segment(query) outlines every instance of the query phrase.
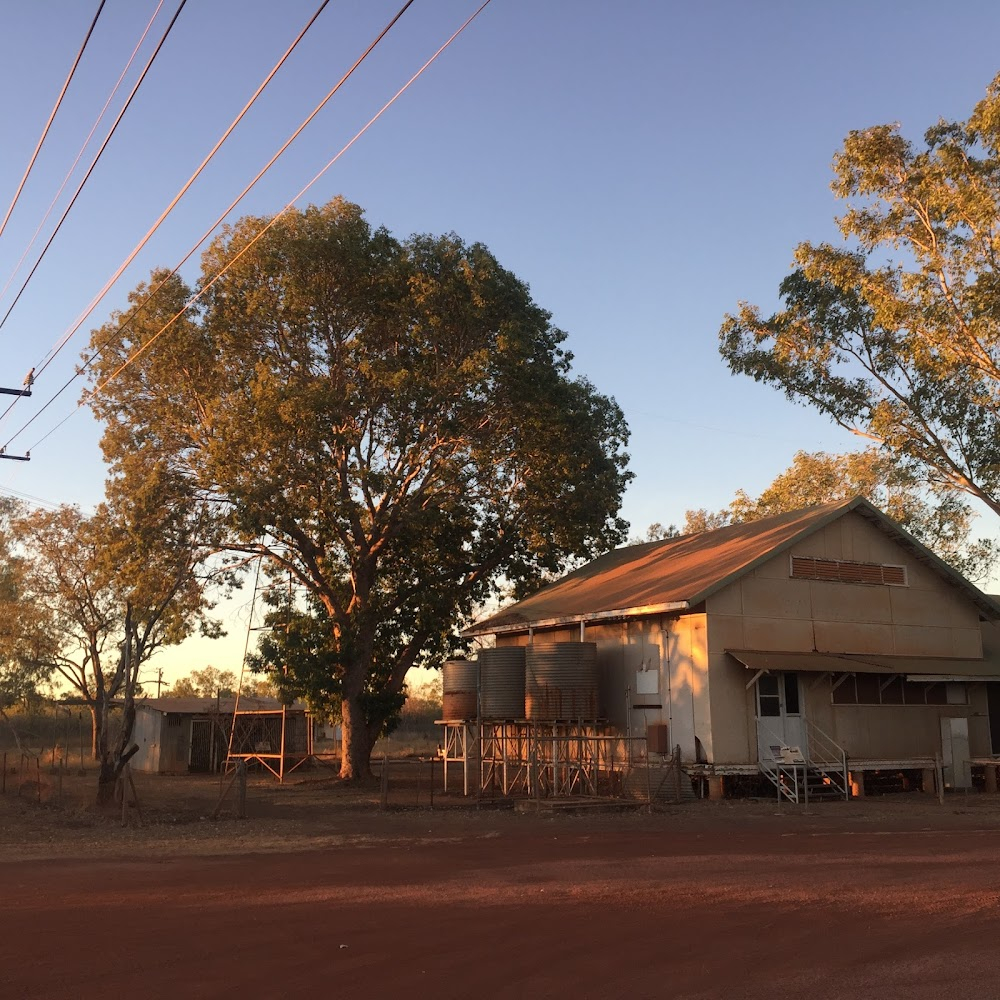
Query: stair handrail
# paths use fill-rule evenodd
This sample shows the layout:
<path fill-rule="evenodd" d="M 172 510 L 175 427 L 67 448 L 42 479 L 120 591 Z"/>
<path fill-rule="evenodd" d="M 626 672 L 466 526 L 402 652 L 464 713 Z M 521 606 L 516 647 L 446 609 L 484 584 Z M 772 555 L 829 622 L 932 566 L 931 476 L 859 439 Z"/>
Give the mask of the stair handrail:
<path fill-rule="evenodd" d="M 846 801 L 850 799 L 850 783 L 848 775 L 848 756 L 845 748 L 841 746 L 827 733 L 820 727 L 810 720 L 806 719 L 809 748 L 809 761 L 814 767 L 818 764 L 830 765 L 834 764 L 839 765 L 843 780 L 842 790 Z M 814 756 L 813 749 L 818 745 L 824 753 L 831 754 L 831 760 L 820 760 Z"/>

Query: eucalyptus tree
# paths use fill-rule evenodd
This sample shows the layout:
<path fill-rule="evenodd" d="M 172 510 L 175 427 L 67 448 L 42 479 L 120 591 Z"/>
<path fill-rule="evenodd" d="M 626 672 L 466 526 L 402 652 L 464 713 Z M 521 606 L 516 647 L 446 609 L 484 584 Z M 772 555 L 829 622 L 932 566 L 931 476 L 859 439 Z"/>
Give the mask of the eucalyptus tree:
<path fill-rule="evenodd" d="M 747 303 L 726 318 L 720 332 L 721 353 L 732 370 L 783 390 L 790 399 L 818 408 L 835 422 L 915 464 L 929 482 L 967 492 L 1000 514 L 1000 273 L 997 262 L 1000 243 L 1000 75 L 966 121 L 938 123 L 926 131 L 922 144 L 908 141 L 896 123 L 851 132 L 834 161 L 833 191 L 847 206 L 838 221 L 847 243 L 839 247 L 802 243 L 795 252 L 795 269 L 779 285 L 783 308 L 768 317 Z"/>
<path fill-rule="evenodd" d="M 156 274 L 132 293 L 132 308 L 93 333 L 89 358 L 94 412 L 105 424 L 104 453 L 124 487 L 143 480 L 145 466 L 160 468 L 180 494 L 213 508 L 216 538 L 234 552 L 264 557 L 317 598 L 331 638 L 331 674 L 342 699 L 345 779 L 368 774 L 371 747 L 411 666 L 439 662 L 454 640 L 455 628 L 503 582 L 520 593 L 573 557 L 589 557 L 613 546 L 625 533 L 618 511 L 627 480 L 627 429 L 618 404 L 572 373 L 564 335 L 532 299 L 526 285 L 502 267 L 484 246 L 454 236 L 417 235 L 401 241 L 367 224 L 359 208 L 338 198 L 325 206 L 242 220 L 219 236 L 203 257 L 198 300 L 179 278 Z"/>
<path fill-rule="evenodd" d="M 198 527 L 185 509 L 173 503 L 155 476 L 133 494 L 100 506 L 93 516 L 85 516 L 77 507 L 63 506 L 54 511 L 24 511 L 12 524 L 25 559 L 20 598 L 39 614 L 42 625 L 22 641 L 22 661 L 57 675 L 88 705 L 92 720 L 92 751 L 99 764 L 98 802 L 110 802 L 116 780 L 137 748 L 132 742 L 135 713 L 134 703 L 140 667 L 161 646 L 178 643 L 197 629 L 210 636 L 219 634 L 219 626 L 207 616 L 211 606 L 199 568 L 205 555 L 194 533 Z M 121 710 L 115 726 L 110 723 L 114 708 Z"/>
<path fill-rule="evenodd" d="M 50 641 L 51 635 L 40 609 L 27 599 L 25 558 L 18 546 L 14 521 L 25 509 L 23 504 L 8 498 L 0 498 L 0 713 L 37 693 L 38 685 L 48 679 L 51 670 L 31 654 Z"/>

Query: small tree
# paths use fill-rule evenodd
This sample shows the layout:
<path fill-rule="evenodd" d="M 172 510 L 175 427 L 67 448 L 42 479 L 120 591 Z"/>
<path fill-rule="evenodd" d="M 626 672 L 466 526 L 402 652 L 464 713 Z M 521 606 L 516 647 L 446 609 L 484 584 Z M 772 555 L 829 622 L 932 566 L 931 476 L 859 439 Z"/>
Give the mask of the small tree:
<path fill-rule="evenodd" d="M 99 764 L 98 801 L 111 802 L 116 779 L 137 748 L 132 743 L 139 669 L 160 646 L 179 642 L 198 627 L 207 635 L 219 635 L 219 627 L 205 616 L 210 607 L 196 569 L 203 554 L 195 540 L 196 526 L 189 509 L 176 507 L 154 481 L 130 497 L 103 505 L 89 518 L 73 507 L 23 513 L 12 523 L 24 558 L 24 599 L 37 609 L 47 628 L 37 630 L 24 658 L 36 668 L 57 673 L 87 703 L 92 716 L 92 751 Z M 109 716 L 116 705 L 121 707 L 118 728 L 112 733 Z"/>

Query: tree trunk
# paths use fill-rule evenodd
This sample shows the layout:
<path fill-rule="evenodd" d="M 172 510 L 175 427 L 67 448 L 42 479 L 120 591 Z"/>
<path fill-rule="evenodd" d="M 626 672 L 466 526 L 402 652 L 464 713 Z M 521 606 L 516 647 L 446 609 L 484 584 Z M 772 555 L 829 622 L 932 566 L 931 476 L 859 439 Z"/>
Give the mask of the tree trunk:
<path fill-rule="evenodd" d="M 101 722 L 101 708 L 95 703 L 91 703 L 89 707 L 92 720 L 92 741 L 91 752 L 93 760 L 101 760 L 100 748 L 101 742 L 100 737 L 102 729 Z"/>
<path fill-rule="evenodd" d="M 342 761 L 340 777 L 346 780 L 359 780 L 371 776 L 370 757 L 374 742 L 358 696 L 345 696 L 342 702 Z"/>
<path fill-rule="evenodd" d="M 109 757 L 101 761 L 99 776 L 97 796 L 97 806 L 107 808 L 113 805 L 115 801 L 115 791 L 118 777 L 114 761 Z"/>

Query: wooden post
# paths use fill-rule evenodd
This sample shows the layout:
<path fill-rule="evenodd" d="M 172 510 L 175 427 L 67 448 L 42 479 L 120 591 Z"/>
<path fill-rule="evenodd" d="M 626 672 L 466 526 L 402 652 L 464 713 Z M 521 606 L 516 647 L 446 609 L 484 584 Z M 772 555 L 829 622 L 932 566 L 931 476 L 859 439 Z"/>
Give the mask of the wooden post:
<path fill-rule="evenodd" d="M 381 778 L 381 792 L 380 807 L 383 811 L 387 807 L 388 799 L 388 760 L 385 751 L 383 754 Z"/>
<path fill-rule="evenodd" d="M 247 779 L 246 760 L 240 760 L 236 768 L 237 784 L 237 819 L 246 819 Z"/>
<path fill-rule="evenodd" d="M 37 800 L 40 805 L 41 802 L 41 791 L 40 768 L 40 761 L 38 757 L 35 758 L 36 766 L 36 788 Z"/>
<path fill-rule="evenodd" d="M 0 783 L 0 793 L 6 794 L 7 766 L 7 752 L 3 752 L 3 768 L 2 783 Z"/>
<path fill-rule="evenodd" d="M 939 804 L 944 805 L 944 786 L 943 761 L 940 754 L 935 754 L 935 773 L 937 789 L 937 793 Z"/>
<path fill-rule="evenodd" d="M 429 794 L 430 800 L 430 808 L 433 812 L 434 806 L 434 794 L 435 772 L 435 757 L 430 757 L 430 790 Z"/>

